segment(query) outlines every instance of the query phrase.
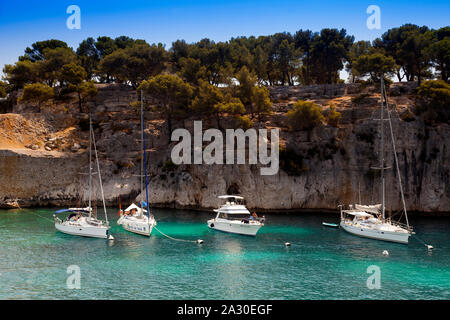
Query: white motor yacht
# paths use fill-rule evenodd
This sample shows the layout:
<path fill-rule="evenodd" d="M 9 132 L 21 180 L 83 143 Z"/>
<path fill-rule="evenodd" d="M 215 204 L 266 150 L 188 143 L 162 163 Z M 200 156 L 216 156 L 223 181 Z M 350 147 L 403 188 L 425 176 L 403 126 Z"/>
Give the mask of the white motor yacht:
<path fill-rule="evenodd" d="M 225 232 L 253 236 L 255 236 L 261 227 L 264 226 L 264 218 L 258 218 L 256 214 L 252 215 L 250 213 L 243 203 L 244 198 L 239 196 L 229 195 L 225 195 L 217 197 L 226 201 L 220 208 L 214 210 L 217 214 L 216 218 L 207 221 L 208 226 L 209 228 Z"/>

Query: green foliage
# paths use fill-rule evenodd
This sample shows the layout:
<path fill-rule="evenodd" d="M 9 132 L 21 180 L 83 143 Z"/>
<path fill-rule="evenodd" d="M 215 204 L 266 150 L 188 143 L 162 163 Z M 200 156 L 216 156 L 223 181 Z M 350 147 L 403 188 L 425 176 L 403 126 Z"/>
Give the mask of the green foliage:
<path fill-rule="evenodd" d="M 104 77 L 111 76 L 118 82 L 123 83 L 129 82 L 134 88 L 138 87 L 139 83 L 150 76 L 156 76 L 164 70 L 164 64 L 167 59 L 165 50 L 162 44 L 155 45 L 141 44 L 135 44 L 132 46 L 119 49 L 108 55 L 100 62 L 98 69 L 100 69 L 98 73 Z"/>
<path fill-rule="evenodd" d="M 85 70 L 82 66 L 79 65 L 74 63 L 64 65 L 61 69 L 60 82 L 63 85 L 68 84 L 79 85 L 87 78 L 87 74 Z"/>
<path fill-rule="evenodd" d="M 5 75 L 4 79 L 15 89 L 23 88 L 24 85 L 39 81 L 39 75 L 38 64 L 32 62 L 28 60 L 19 61 L 12 65 L 7 64 L 3 69 Z"/>
<path fill-rule="evenodd" d="M 81 66 L 87 74 L 82 80 L 93 80 L 102 83 L 124 83 L 136 88 L 144 79 L 165 73 L 175 73 L 194 87 L 201 87 L 203 82 L 225 89 L 223 94 L 230 93 L 241 101 L 253 118 L 256 114 L 260 119 L 270 112 L 268 95 L 257 87 L 263 86 L 324 84 L 341 83 L 338 72 L 345 67 L 350 74 L 353 83 L 367 76 L 374 82 L 382 76 L 396 75 L 400 81 L 404 78 L 409 81 L 437 78 L 448 81 L 450 60 L 450 26 L 435 30 L 410 24 L 390 29 L 371 44 L 367 41 L 354 42 L 354 37 L 347 34 L 346 30 L 324 28 L 319 32 L 300 30 L 293 34 L 286 32 L 264 36 L 237 37 L 225 42 L 215 42 L 207 38 L 189 44 L 182 40 L 175 41 L 167 52 L 162 44 L 150 45 L 143 40 L 122 36 L 114 38 L 103 36 L 96 39 L 90 37 L 82 41 L 75 52 L 63 41 L 52 39 L 33 43 L 14 65 L 4 65 L 4 78 L 12 90 L 19 89 L 28 84 L 41 82 L 53 87 L 64 85 L 69 90 L 67 83 L 74 84 L 74 80 L 68 80 L 66 72 L 62 73 L 64 65 Z"/>
<path fill-rule="evenodd" d="M 94 85 L 93 81 L 84 81 L 78 86 L 77 87 L 77 91 L 79 99 L 79 102 L 80 112 L 82 112 L 82 104 L 87 100 L 92 98 L 96 96 L 98 92 L 98 88 Z"/>
<path fill-rule="evenodd" d="M 184 81 L 180 77 L 173 75 L 158 75 L 142 82 L 138 89 L 143 91 L 154 99 L 169 112 L 175 110 L 175 108 L 187 108 L 193 93 L 193 87 Z"/>
<path fill-rule="evenodd" d="M 27 47 L 25 50 L 25 55 L 19 58 L 19 61 L 23 61 L 27 60 L 33 62 L 39 61 L 44 59 L 44 50 L 46 49 L 50 49 L 63 48 L 67 49 L 68 47 L 67 43 L 64 42 L 59 40 L 52 39 L 50 40 L 40 41 L 32 44 L 31 48 Z"/>
<path fill-rule="evenodd" d="M 36 62 L 39 74 L 40 80 L 44 82 L 50 86 L 52 86 L 57 82 L 61 82 L 61 70 L 64 65 L 71 64 L 77 64 L 77 58 L 74 52 L 69 48 L 57 48 L 53 49 L 47 48 L 43 50 L 43 60 Z"/>
<path fill-rule="evenodd" d="M 338 30 L 325 28 L 321 30 L 320 34 L 315 36 L 312 44 L 311 57 L 312 75 L 316 80 L 317 83 L 336 83 L 339 78 L 338 71 L 342 69 L 344 60 L 349 60 L 349 50 L 354 41 L 354 36 L 348 36 L 345 29 Z"/>
<path fill-rule="evenodd" d="M 333 127 L 338 127 L 339 123 L 339 122 L 342 117 L 341 113 L 336 111 L 336 109 L 334 105 L 331 105 L 328 112 L 327 117 L 327 124 Z"/>
<path fill-rule="evenodd" d="M 188 82 L 194 85 L 198 86 L 200 79 L 204 80 L 207 79 L 206 73 L 207 74 L 205 66 L 201 66 L 201 61 L 198 59 L 190 58 L 186 58 L 182 57 L 179 61 L 180 68 L 179 75 L 184 78 Z"/>
<path fill-rule="evenodd" d="M 247 111 L 251 112 L 252 118 L 256 113 L 260 121 L 263 116 L 269 115 L 271 112 L 271 108 L 272 104 L 270 100 L 269 93 L 268 89 L 264 87 L 260 87 L 256 86 L 257 81 L 257 77 L 249 71 L 247 67 L 243 66 L 237 74 L 236 78 L 239 83 L 233 90 L 235 96 L 241 100 Z"/>
<path fill-rule="evenodd" d="M 210 84 L 206 81 L 200 79 L 198 89 L 194 99 L 190 107 L 191 110 L 197 114 L 204 115 L 213 114 L 215 111 L 213 107 L 225 101 L 225 96 L 221 89 L 215 86 Z"/>
<path fill-rule="evenodd" d="M 61 86 L 60 95 L 60 99 L 69 94 L 76 92 L 78 96 L 79 112 L 83 112 L 83 104 L 89 99 L 97 95 L 98 90 L 92 81 L 85 81 L 87 73 L 83 67 L 74 63 L 70 63 L 63 66 L 60 72 L 60 82 Z"/>
<path fill-rule="evenodd" d="M 236 75 L 236 79 L 239 83 L 235 90 L 235 96 L 241 100 L 243 104 L 247 106 L 251 105 L 252 101 L 253 90 L 257 81 L 255 76 L 249 72 L 248 68 L 245 65 Z"/>
<path fill-rule="evenodd" d="M 244 114 L 245 112 L 245 108 L 241 101 L 237 98 L 233 98 L 229 96 L 227 97 L 226 97 L 224 102 L 217 103 L 217 104 L 213 106 L 214 113 L 219 114 L 230 114 L 237 115 Z"/>
<path fill-rule="evenodd" d="M 450 27 L 447 26 L 439 29 L 433 32 L 433 42 L 430 47 L 426 49 L 426 53 L 431 60 L 432 64 L 438 72 L 440 79 L 448 82 L 450 75 Z"/>
<path fill-rule="evenodd" d="M 226 114 L 232 115 L 238 117 L 246 112 L 244 105 L 239 98 L 233 97 L 230 93 L 226 94 L 222 89 L 210 84 L 204 80 L 200 80 L 198 89 L 190 107 L 190 110 L 201 116 L 214 116 L 216 119 L 218 127 L 221 128 L 220 122 L 221 118 Z"/>
<path fill-rule="evenodd" d="M 235 128 L 241 128 L 244 130 L 254 127 L 254 124 L 252 120 L 247 116 L 237 116 L 235 119 Z"/>
<path fill-rule="evenodd" d="M 0 82 L 0 98 L 3 98 L 7 96 L 7 84 L 5 82 L 1 81 Z"/>
<path fill-rule="evenodd" d="M 105 36 L 101 36 L 103 37 L 98 37 L 95 43 L 95 47 L 97 51 L 99 57 L 102 59 L 108 55 L 112 54 L 114 51 L 118 49 L 116 44 L 114 40 L 112 38 Z"/>
<path fill-rule="evenodd" d="M 272 103 L 269 96 L 269 91 L 267 88 L 263 87 L 253 87 L 252 92 L 252 109 L 258 116 L 259 121 L 261 121 L 263 117 L 269 115 L 272 111 L 271 112 Z"/>
<path fill-rule="evenodd" d="M 84 68 L 87 73 L 87 78 L 90 79 L 94 76 L 94 73 L 99 64 L 100 58 L 99 52 L 96 46 L 95 40 L 91 36 L 81 42 L 76 52 L 78 58 L 80 62 L 82 67 Z"/>
<path fill-rule="evenodd" d="M 396 72 L 399 82 L 405 76 L 408 81 L 413 81 L 417 78 L 420 84 L 422 78 L 431 76 L 429 69 L 431 65 L 429 57 L 426 50 L 431 44 L 433 40 L 433 33 L 428 27 L 424 26 L 420 27 L 412 24 L 406 24 L 398 28 L 393 28 L 384 33 L 381 38 L 374 40 L 374 47 L 384 50 L 386 54 L 394 58 L 398 67 Z"/>
<path fill-rule="evenodd" d="M 369 54 L 369 52 L 372 47 L 370 42 L 368 41 L 359 41 L 354 43 L 353 43 L 349 51 L 349 56 L 348 63 L 346 67 L 347 72 L 351 75 L 351 82 L 355 82 L 358 80 L 360 80 L 360 76 L 358 71 L 354 68 L 354 63 L 360 56 L 364 55 Z"/>
<path fill-rule="evenodd" d="M 238 118 L 241 118 L 240 114 L 241 115 L 245 113 L 245 108 L 241 101 L 237 98 L 234 98 L 229 95 L 225 97 L 225 101 L 217 104 L 213 106 L 213 113 L 215 114 L 217 122 L 218 127 L 221 128 L 220 121 L 222 116 L 226 114 L 232 115 Z"/>
<path fill-rule="evenodd" d="M 418 114 L 422 114 L 426 122 L 431 124 L 440 122 L 449 123 L 450 117 L 450 85 L 444 81 L 440 80 L 430 80 L 425 82 L 417 88 L 417 107 L 416 109 Z"/>
<path fill-rule="evenodd" d="M 168 138 L 170 143 L 170 138 L 172 131 L 172 119 L 174 115 L 188 112 L 188 107 L 193 94 L 193 87 L 179 77 L 174 75 L 158 75 L 147 80 L 142 82 L 138 89 L 141 90 L 155 99 L 162 108 L 167 117 L 168 129 L 169 133 Z"/>
<path fill-rule="evenodd" d="M 289 120 L 290 124 L 291 130 L 311 130 L 315 127 L 321 125 L 325 118 L 322 113 L 321 107 L 312 102 L 299 100 L 294 104 L 292 109 L 287 112 L 287 116 Z"/>
<path fill-rule="evenodd" d="M 27 102 L 36 103 L 40 113 L 41 111 L 41 105 L 47 101 L 54 97 L 54 92 L 52 88 L 47 85 L 39 83 L 29 84 L 24 86 L 23 93 L 19 100 L 23 102 Z"/>
<path fill-rule="evenodd" d="M 369 75 L 372 81 L 377 82 L 383 77 L 390 76 L 395 72 L 396 68 L 395 61 L 392 57 L 386 56 L 382 53 L 376 52 L 377 53 L 365 54 L 361 55 L 353 61 L 353 71 L 356 75 L 360 76 L 364 76 Z"/>

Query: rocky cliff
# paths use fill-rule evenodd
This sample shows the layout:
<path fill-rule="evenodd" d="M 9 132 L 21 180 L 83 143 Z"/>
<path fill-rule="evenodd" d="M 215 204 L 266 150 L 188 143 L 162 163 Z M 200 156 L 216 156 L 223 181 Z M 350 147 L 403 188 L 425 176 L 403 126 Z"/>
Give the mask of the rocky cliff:
<path fill-rule="evenodd" d="M 271 88 L 274 113 L 263 122 L 254 122 L 257 128 L 280 128 L 280 142 L 284 151 L 280 153 L 280 171 L 274 176 L 261 176 L 257 165 L 174 165 L 170 160 L 170 152 L 175 143 L 169 144 L 166 123 L 158 112 L 145 112 L 150 178 L 150 201 L 153 205 L 188 208 L 210 208 L 218 205 L 217 196 L 228 193 L 240 194 L 246 198 L 248 207 L 263 210 L 336 209 L 338 204 L 356 202 L 360 196 L 363 203 L 378 203 L 380 196 L 378 172 L 370 168 L 378 165 L 379 137 L 377 115 L 379 96 L 374 88 L 361 88 L 354 83 L 331 86 L 287 87 Z M 21 205 L 74 205 L 87 199 L 87 119 L 85 114 L 70 114 L 66 111 L 76 108 L 76 101 L 71 104 L 50 106 L 48 113 L 33 114 L 33 106 L 15 105 L 13 114 L 0 115 L 0 203 L 10 199 L 17 199 Z M 413 84 L 397 83 L 390 87 L 390 102 L 394 106 L 393 125 L 408 210 L 433 213 L 450 212 L 449 167 L 449 153 L 447 145 L 450 135 L 449 125 L 426 126 L 420 117 L 412 115 L 411 109 L 414 104 Z M 100 160 L 105 195 L 109 205 L 116 205 L 119 193 L 123 203 L 139 196 L 140 129 L 138 112 L 129 105 L 136 99 L 135 92 L 124 86 L 102 84 L 95 102 L 90 103 L 94 111 L 93 120 Z M 326 111 L 332 104 L 343 116 L 338 128 L 324 125 L 309 131 L 294 131 L 288 129 L 286 113 L 299 98 L 315 101 Z M 396 211 L 401 206 L 395 170 L 387 170 L 387 208 Z M 194 118 L 177 121 L 173 128 L 185 128 L 192 131 Z M 395 169 L 393 154 L 388 152 L 387 164 Z M 204 122 L 203 129 L 215 126 L 214 122 Z M 94 186 L 99 201 L 99 183 Z"/>

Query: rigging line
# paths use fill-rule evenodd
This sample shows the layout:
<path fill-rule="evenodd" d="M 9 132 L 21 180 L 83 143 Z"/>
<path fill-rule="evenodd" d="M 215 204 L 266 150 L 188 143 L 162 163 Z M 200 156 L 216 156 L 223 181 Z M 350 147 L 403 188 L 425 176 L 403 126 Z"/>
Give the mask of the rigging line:
<path fill-rule="evenodd" d="M 180 239 L 174 238 L 170 236 L 169 236 L 161 231 L 155 226 L 152 228 L 154 228 L 160 233 L 164 236 L 172 240 L 177 241 L 186 242 L 197 243 L 201 243 L 204 241 L 199 239 L 197 240 L 192 240 Z"/>

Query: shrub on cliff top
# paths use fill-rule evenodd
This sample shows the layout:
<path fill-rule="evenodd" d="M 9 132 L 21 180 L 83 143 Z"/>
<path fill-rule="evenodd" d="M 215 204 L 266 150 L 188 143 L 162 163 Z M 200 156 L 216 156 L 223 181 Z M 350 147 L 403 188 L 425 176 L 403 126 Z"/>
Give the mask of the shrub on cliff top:
<path fill-rule="evenodd" d="M 44 84 L 38 83 L 33 84 L 29 84 L 24 87 L 23 94 L 20 98 L 19 101 L 36 103 L 38 108 L 39 112 L 41 112 L 41 105 L 47 101 L 54 97 L 54 93 L 53 89 L 49 86 Z"/>
<path fill-rule="evenodd" d="M 311 130 L 315 127 L 322 124 L 325 118 L 320 107 L 316 104 L 310 101 L 305 101 L 299 100 L 294 104 L 292 109 L 288 111 L 287 116 L 289 118 L 291 130 Z"/>
<path fill-rule="evenodd" d="M 423 114 L 424 120 L 430 124 L 442 122 L 443 123 L 448 123 L 450 119 L 450 85 L 444 81 L 440 80 L 431 80 L 425 82 L 417 88 L 416 114 Z"/>
<path fill-rule="evenodd" d="M 244 130 L 246 130 L 253 127 L 254 125 L 253 121 L 247 116 L 237 116 L 235 119 L 235 127 L 237 128 L 241 128 Z"/>

